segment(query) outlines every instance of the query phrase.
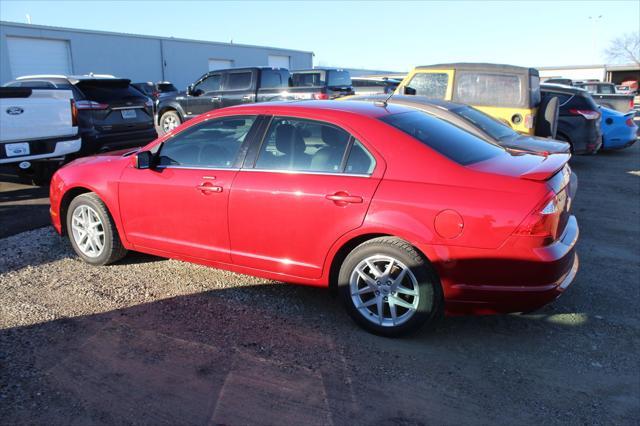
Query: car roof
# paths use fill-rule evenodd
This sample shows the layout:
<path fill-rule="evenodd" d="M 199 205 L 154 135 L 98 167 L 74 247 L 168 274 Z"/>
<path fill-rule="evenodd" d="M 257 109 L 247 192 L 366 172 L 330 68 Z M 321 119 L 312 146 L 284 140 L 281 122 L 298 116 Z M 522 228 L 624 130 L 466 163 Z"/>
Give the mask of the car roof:
<path fill-rule="evenodd" d="M 322 111 L 335 112 L 341 112 L 367 116 L 373 118 L 378 118 L 395 114 L 414 111 L 412 108 L 395 104 L 391 104 L 384 106 L 379 106 L 372 102 L 358 101 L 313 100 L 304 100 L 300 101 L 282 101 L 247 104 L 225 108 L 225 110 L 250 110 L 259 113 L 285 113 Z"/>
<path fill-rule="evenodd" d="M 63 75 L 45 74 L 40 75 L 29 75 L 17 77 L 15 81 L 34 80 L 66 80 L 73 84 L 75 84 L 81 81 L 102 80 L 126 80 L 124 79 L 119 79 L 113 75 L 105 74 L 72 75 Z"/>
<path fill-rule="evenodd" d="M 482 63 L 471 63 L 461 62 L 459 63 L 446 63 L 430 65 L 417 66 L 416 69 L 451 69 L 475 71 L 491 69 L 489 70 L 517 73 L 526 73 L 534 75 L 540 75 L 537 69 L 504 64 Z"/>

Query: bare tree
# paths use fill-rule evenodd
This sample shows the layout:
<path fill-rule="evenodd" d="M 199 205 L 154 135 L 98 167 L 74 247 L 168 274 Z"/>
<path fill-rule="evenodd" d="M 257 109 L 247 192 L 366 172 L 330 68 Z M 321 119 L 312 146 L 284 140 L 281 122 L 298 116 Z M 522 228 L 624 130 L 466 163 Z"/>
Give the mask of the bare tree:
<path fill-rule="evenodd" d="M 610 42 L 609 47 L 605 50 L 605 54 L 608 61 L 616 63 L 617 62 L 631 62 L 640 65 L 640 32 L 634 33 L 627 33 L 614 39 Z"/>

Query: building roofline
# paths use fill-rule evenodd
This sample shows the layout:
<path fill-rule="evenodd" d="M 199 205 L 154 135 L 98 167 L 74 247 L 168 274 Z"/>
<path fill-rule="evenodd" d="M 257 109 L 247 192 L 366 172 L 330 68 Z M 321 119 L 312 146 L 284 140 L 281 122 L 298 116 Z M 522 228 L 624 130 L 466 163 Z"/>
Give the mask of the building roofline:
<path fill-rule="evenodd" d="M 171 37 L 126 33 L 98 30 L 91 30 L 74 28 L 43 25 L 29 24 L 7 21 L 0 21 L 0 26 L 10 26 L 31 29 L 74 32 L 79 33 L 105 35 L 142 38 L 147 39 L 174 41 L 208 44 L 246 48 L 255 48 L 302 53 L 314 55 L 314 51 L 308 51 L 258 45 L 229 43 L 194 39 Z"/>

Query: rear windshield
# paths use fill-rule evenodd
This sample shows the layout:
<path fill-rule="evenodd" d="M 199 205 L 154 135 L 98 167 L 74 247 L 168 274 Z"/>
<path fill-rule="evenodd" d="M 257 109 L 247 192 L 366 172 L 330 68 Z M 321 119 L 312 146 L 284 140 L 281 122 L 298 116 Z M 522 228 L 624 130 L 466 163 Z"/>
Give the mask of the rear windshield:
<path fill-rule="evenodd" d="M 529 100 L 524 97 L 526 83 L 523 76 L 512 74 L 484 73 L 465 71 L 459 71 L 456 75 L 456 81 L 454 95 L 454 101 L 467 104 L 474 105 L 517 107 L 527 106 Z"/>
<path fill-rule="evenodd" d="M 420 111 L 414 111 L 382 117 L 382 121 L 400 130 L 441 154 L 461 165 L 467 165 L 479 162 L 501 154 L 505 151 L 497 146 L 475 136 L 451 124 Z"/>
<path fill-rule="evenodd" d="M 327 86 L 351 86 L 351 79 L 350 75 L 348 71 L 335 71 L 331 70 L 327 72 L 328 77 Z"/>
<path fill-rule="evenodd" d="M 169 83 L 162 83 L 157 85 L 159 91 L 162 92 L 169 92 L 178 91 L 178 90 L 173 84 Z"/>
<path fill-rule="evenodd" d="M 505 125 L 484 113 L 472 107 L 463 107 L 452 111 L 482 130 L 494 139 L 499 140 L 517 135 L 517 133 L 509 127 Z"/>
<path fill-rule="evenodd" d="M 77 84 L 77 86 L 82 92 L 88 100 L 107 103 L 116 101 L 145 98 L 144 97 L 141 92 L 130 86 L 128 80 L 97 80 L 93 81 L 82 81 Z"/>

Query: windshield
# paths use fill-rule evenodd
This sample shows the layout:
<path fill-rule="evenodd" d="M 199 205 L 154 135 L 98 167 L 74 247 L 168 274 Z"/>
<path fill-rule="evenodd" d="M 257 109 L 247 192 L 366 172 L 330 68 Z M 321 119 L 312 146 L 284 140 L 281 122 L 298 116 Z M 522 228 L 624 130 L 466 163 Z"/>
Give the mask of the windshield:
<path fill-rule="evenodd" d="M 330 70 L 332 71 L 327 71 L 328 77 L 327 86 L 351 86 L 352 84 L 350 75 L 348 71 L 336 71 Z"/>
<path fill-rule="evenodd" d="M 416 139 L 420 142 L 461 165 L 467 165 L 486 160 L 505 152 L 502 148 L 469 133 L 456 126 L 420 111 L 414 111 L 386 116 L 380 119 L 384 122 L 400 130 Z"/>
<path fill-rule="evenodd" d="M 472 107 L 464 107 L 451 111 L 460 116 L 482 130 L 495 140 L 500 140 L 517 135 L 517 133 L 508 126 Z"/>

